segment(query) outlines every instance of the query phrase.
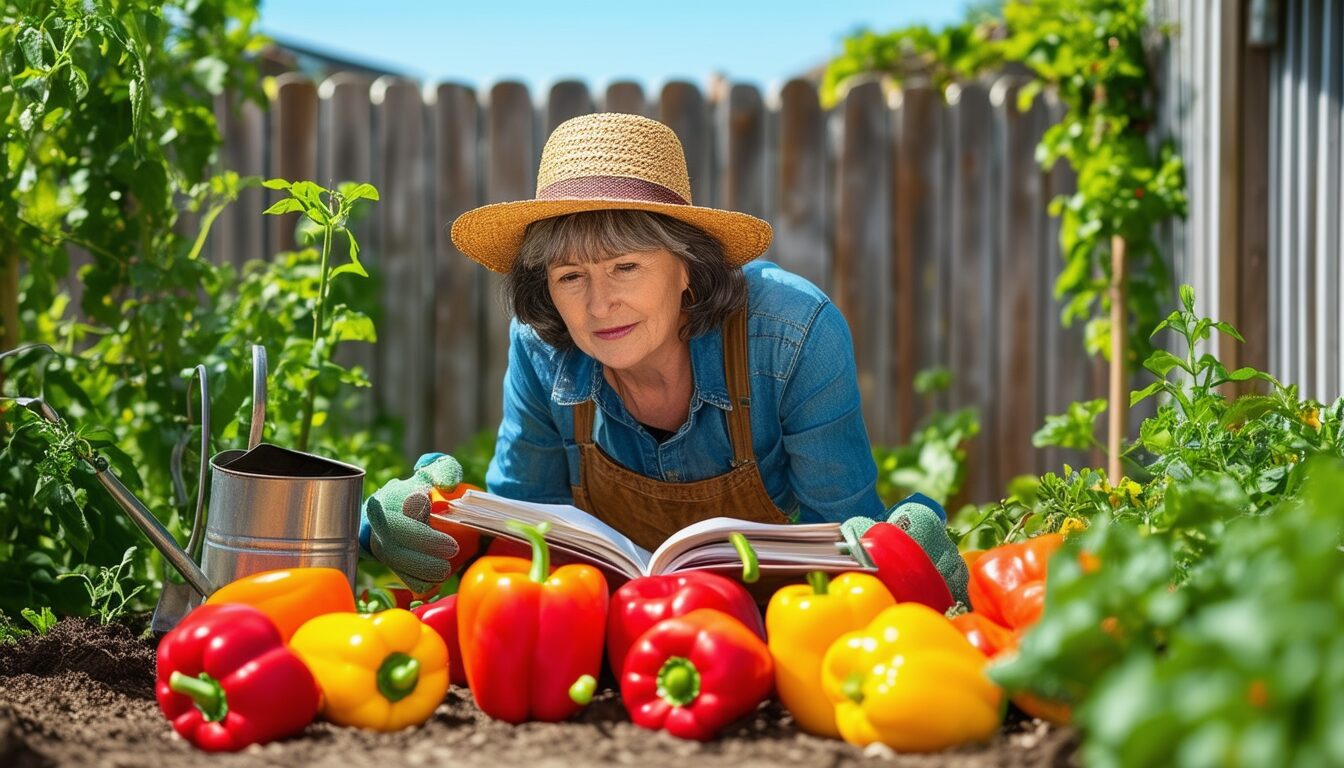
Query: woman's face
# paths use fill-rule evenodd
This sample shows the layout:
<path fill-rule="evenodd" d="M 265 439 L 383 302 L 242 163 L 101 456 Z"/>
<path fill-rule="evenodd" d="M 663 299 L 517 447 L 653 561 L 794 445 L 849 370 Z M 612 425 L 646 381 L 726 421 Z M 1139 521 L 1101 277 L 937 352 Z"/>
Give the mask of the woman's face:
<path fill-rule="evenodd" d="M 682 261 L 663 248 L 652 251 L 629 253 L 594 263 L 568 261 L 552 265 L 548 271 L 548 287 L 553 302 L 577 347 L 610 369 L 621 370 L 657 367 L 665 361 L 677 359 L 673 353 L 682 342 L 678 335 L 682 315 L 681 298 L 690 281 Z"/>

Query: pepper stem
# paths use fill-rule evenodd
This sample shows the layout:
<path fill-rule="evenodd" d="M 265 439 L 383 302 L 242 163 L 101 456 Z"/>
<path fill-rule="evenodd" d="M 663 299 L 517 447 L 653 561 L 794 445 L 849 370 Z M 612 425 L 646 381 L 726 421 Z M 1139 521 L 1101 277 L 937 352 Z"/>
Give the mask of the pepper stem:
<path fill-rule="evenodd" d="M 757 556 L 745 535 L 738 532 L 731 533 L 729 538 L 743 564 L 742 581 L 746 583 L 755 583 L 759 578 L 759 564 Z"/>
<path fill-rule="evenodd" d="M 357 601 L 357 612 L 367 614 L 376 613 L 396 607 L 396 601 L 390 591 L 381 587 L 373 587 L 366 590 L 363 598 Z"/>
<path fill-rule="evenodd" d="M 819 571 L 814 571 L 807 574 L 807 581 L 811 585 L 814 595 L 824 596 L 829 594 L 830 579 L 826 573 Z"/>
<path fill-rule="evenodd" d="M 532 561 L 529 578 L 536 583 L 544 583 L 549 575 L 549 550 L 545 542 L 544 536 L 550 529 L 550 521 L 543 521 L 535 525 L 531 525 L 515 520 L 510 520 L 506 523 L 509 529 L 522 534 L 526 537 L 532 548 Z"/>
<path fill-rule="evenodd" d="M 203 672 L 196 678 L 175 670 L 169 678 L 169 688 L 175 692 L 190 697 L 207 722 L 218 722 L 223 720 L 228 713 L 227 697 L 220 683 L 208 674 Z"/>
<path fill-rule="evenodd" d="M 865 697 L 862 689 L 863 687 L 864 675 L 860 672 L 855 672 L 846 677 L 841 688 L 843 695 L 848 699 L 858 704 L 862 703 Z"/>
<path fill-rule="evenodd" d="M 667 659 L 658 672 L 656 694 L 672 706 L 681 707 L 688 706 L 699 697 L 701 686 L 701 677 L 693 662 L 686 658 L 673 656 Z"/>
<path fill-rule="evenodd" d="M 376 674 L 376 681 L 379 692 L 390 702 L 397 702 L 409 695 L 415 690 L 419 679 L 420 662 L 408 654 L 400 652 L 395 652 L 385 657 Z"/>
<path fill-rule="evenodd" d="M 587 706 L 591 701 L 596 688 L 597 682 L 593 675 L 585 674 L 579 677 L 570 687 L 568 693 L 571 700 L 576 704 L 580 706 Z"/>

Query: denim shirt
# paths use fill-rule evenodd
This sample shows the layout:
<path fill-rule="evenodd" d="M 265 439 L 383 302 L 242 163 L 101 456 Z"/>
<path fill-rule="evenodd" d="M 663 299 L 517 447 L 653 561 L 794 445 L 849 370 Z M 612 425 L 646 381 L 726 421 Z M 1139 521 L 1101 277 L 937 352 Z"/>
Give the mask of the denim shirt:
<path fill-rule="evenodd" d="M 748 346 L 753 447 L 764 486 L 777 507 L 795 522 L 841 521 L 856 514 L 881 518 L 884 509 L 875 490 L 876 468 L 861 411 L 852 341 L 845 318 L 821 291 L 806 280 L 769 262 L 755 261 L 743 267 L 748 289 Z M 689 340 L 694 383 L 687 420 L 670 438 L 660 444 L 637 423 L 603 376 L 603 365 L 576 348 L 556 350 L 515 318 L 511 325 L 509 359 L 503 394 L 503 417 L 486 480 L 488 490 L 502 496 L 541 503 L 572 503 L 571 487 L 579 484 L 579 449 L 574 439 L 573 406 L 587 399 L 595 399 L 594 441 L 617 463 L 644 476 L 667 482 L 689 482 L 715 477 L 731 470 L 732 452 L 725 414 L 732 408 L 724 374 L 722 329 L 716 329 Z"/>

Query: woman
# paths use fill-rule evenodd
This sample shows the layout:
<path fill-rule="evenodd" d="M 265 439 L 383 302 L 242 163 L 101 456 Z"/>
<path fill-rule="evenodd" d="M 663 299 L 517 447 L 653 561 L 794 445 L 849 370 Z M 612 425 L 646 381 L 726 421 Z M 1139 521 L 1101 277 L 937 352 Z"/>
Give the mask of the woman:
<path fill-rule="evenodd" d="M 851 338 L 844 317 L 818 288 L 773 264 L 754 261 L 772 240 L 769 224 L 746 214 L 693 206 L 683 150 L 673 131 L 661 123 L 634 115 L 603 113 L 574 118 L 557 127 L 543 149 L 535 199 L 484 206 L 461 215 L 452 226 L 453 243 L 469 258 L 507 276 L 504 287 L 513 312 L 502 421 L 487 478 L 488 490 L 507 497 L 538 502 L 576 504 L 650 549 L 689 523 L 718 515 L 771 523 L 839 521 L 858 515 L 880 518 L 884 510 L 875 490 L 876 470 L 861 413 Z"/>

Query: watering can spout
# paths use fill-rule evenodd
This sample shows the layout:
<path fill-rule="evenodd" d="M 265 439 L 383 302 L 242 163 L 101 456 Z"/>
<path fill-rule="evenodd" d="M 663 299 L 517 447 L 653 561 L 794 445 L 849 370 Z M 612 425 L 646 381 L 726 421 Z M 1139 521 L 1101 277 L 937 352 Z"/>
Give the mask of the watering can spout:
<path fill-rule="evenodd" d="M 94 470 L 99 481 L 164 557 L 186 580 L 191 587 L 204 598 L 209 596 L 216 588 L 204 572 L 178 544 L 172 535 L 158 520 L 112 473 L 105 458 L 97 455 L 88 458 L 88 462 Z M 52 423 L 62 423 L 60 416 L 41 398 L 18 397 L 13 399 L 20 405 L 34 411 Z"/>

